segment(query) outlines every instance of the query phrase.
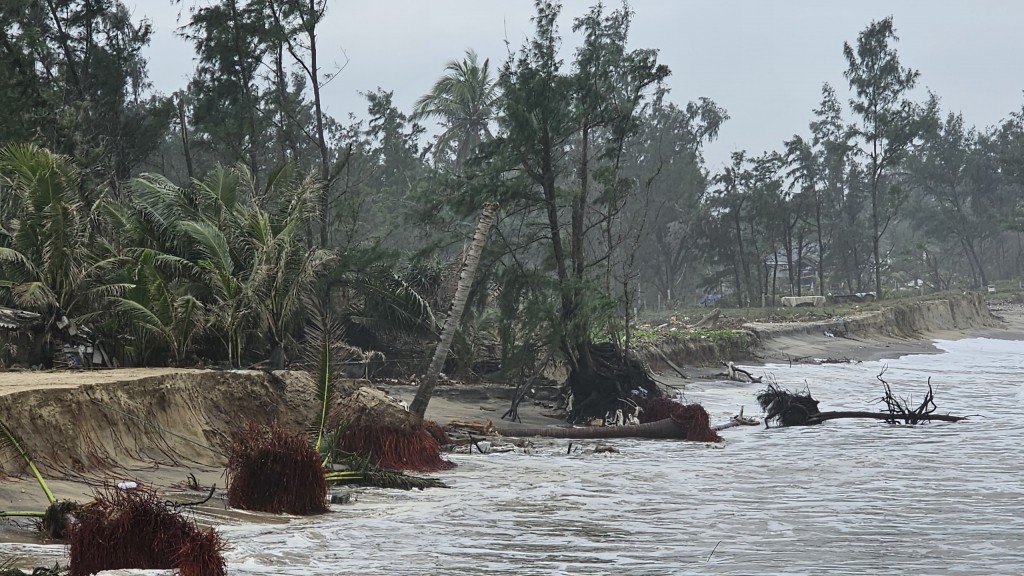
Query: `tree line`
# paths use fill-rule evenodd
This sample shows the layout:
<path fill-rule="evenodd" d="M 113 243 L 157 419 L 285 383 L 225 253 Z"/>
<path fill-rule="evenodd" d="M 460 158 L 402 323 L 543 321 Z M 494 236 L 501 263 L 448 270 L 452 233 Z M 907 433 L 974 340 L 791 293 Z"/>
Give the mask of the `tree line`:
<path fill-rule="evenodd" d="M 450 62 L 410 111 L 400 111 L 387 90 L 366 91 L 366 111 L 339 119 L 328 114 L 322 87 L 345 78 L 319 44 L 327 0 L 214 0 L 191 8 L 178 33 L 192 44 L 199 58 L 189 83 L 170 95 L 153 91 L 142 54 L 153 29 L 118 0 L 33 0 L 0 6 L 0 143 L 0 304 L 40 312 L 53 333 L 63 317 L 109 343 L 121 364 L 189 364 L 203 358 L 244 365 L 269 357 L 294 357 L 312 310 L 328 309 L 341 320 L 347 342 L 366 349 L 398 348 L 407 339 L 436 333 L 452 292 L 464 247 L 481 208 L 490 201 L 501 206 L 452 356 L 465 369 L 480 357 L 497 357 L 507 376 L 523 377 L 553 360 L 566 361 L 580 382 L 591 382 L 602 368 L 593 347 L 605 339 L 627 344 L 639 308 L 693 303 L 700 294 L 716 294 L 741 307 L 784 295 L 979 287 L 1024 273 L 1021 201 L 1024 182 L 1024 107 L 994 127 L 972 128 L 961 115 L 943 110 L 937 94 L 915 99 L 920 73 L 900 61 L 892 19 L 871 22 L 856 38 L 835 47 L 845 55 L 847 87 L 824 86 L 808 126 L 770 152 L 736 151 L 722 170 L 708 170 L 702 151 L 730 118 L 725 108 L 705 97 L 678 105 L 663 82 L 671 73 L 654 48 L 634 48 L 630 32 L 633 8 L 596 6 L 573 19 L 568 35 L 557 26 L 561 6 L 537 0 L 534 35 L 496 64 L 470 50 Z"/>

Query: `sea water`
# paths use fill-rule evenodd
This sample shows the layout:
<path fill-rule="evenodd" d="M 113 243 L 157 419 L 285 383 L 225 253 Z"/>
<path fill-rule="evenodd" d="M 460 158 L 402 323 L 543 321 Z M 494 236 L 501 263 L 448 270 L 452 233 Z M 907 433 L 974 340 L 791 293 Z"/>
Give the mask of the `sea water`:
<path fill-rule="evenodd" d="M 782 429 L 742 427 L 723 431 L 724 445 L 709 445 L 675 441 L 609 440 L 619 453 L 594 454 L 568 448 L 568 440 L 538 440 L 528 452 L 451 455 L 459 467 L 440 475 L 452 488 L 410 492 L 357 488 L 353 505 L 333 506 L 331 514 L 276 523 L 255 521 L 221 526 L 230 574 L 302 575 L 581 574 L 651 575 L 662 574 L 1024 574 L 1024 342 L 988 339 L 936 341 L 941 354 L 908 356 L 888 361 L 813 366 L 768 365 L 754 370 L 790 389 L 809 389 L 824 410 L 877 410 L 882 390 L 879 373 L 897 395 L 922 399 L 930 378 L 939 412 L 971 416 L 967 422 L 895 426 L 872 420 L 833 420 L 820 426 Z M 686 382 L 685 400 L 704 404 L 715 422 L 725 421 L 743 405 L 747 416 L 758 414 L 754 397 L 761 385 L 729 382 Z M 0 557 L 14 553 L 52 563 L 63 558 L 64 548 L 0 544 Z"/>

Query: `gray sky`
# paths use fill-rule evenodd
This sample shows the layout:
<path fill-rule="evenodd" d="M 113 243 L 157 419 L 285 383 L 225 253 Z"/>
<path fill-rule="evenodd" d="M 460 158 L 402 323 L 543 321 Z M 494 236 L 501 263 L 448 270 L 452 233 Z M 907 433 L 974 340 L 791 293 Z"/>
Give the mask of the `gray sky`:
<path fill-rule="evenodd" d="M 921 71 L 919 98 L 924 100 L 927 88 L 941 96 L 943 109 L 963 113 L 967 123 L 983 127 L 997 124 L 1024 105 L 1024 3 L 1017 0 L 860 0 L 856 2 L 816 0 L 633 0 L 635 15 L 631 37 L 632 48 L 659 48 L 661 62 L 671 67 L 671 99 L 680 104 L 706 95 L 728 110 L 731 119 L 705 153 L 712 170 L 724 165 L 732 151 L 744 149 L 753 154 L 782 147 L 781 142 L 796 133 L 805 134 L 824 81 L 833 84 L 845 105 L 849 95 L 844 73 L 843 41 L 854 43 L 859 32 L 872 21 L 892 15 L 900 42 L 896 45 L 903 64 Z M 366 106 L 358 92 L 381 88 L 394 92 L 396 106 L 408 113 L 414 101 L 431 87 L 448 61 L 461 58 L 466 48 L 473 48 L 497 69 L 507 56 L 506 37 L 515 51 L 532 32 L 533 1 L 526 0 L 339 0 L 331 3 L 319 46 L 325 67 L 348 60 L 347 66 L 325 91 L 326 111 L 344 122 L 350 112 L 364 118 Z M 187 7 L 198 0 L 185 0 L 185 11 L 166 0 L 135 0 L 135 17 L 148 16 L 154 23 L 155 37 L 146 55 L 155 89 L 166 94 L 184 86 L 194 66 L 192 47 L 173 33 L 188 17 Z M 560 29 L 567 62 L 579 41 L 571 30 L 571 19 L 585 13 L 593 1 L 565 0 Z M 605 3 L 610 9 L 620 5 L 614 1 Z"/>

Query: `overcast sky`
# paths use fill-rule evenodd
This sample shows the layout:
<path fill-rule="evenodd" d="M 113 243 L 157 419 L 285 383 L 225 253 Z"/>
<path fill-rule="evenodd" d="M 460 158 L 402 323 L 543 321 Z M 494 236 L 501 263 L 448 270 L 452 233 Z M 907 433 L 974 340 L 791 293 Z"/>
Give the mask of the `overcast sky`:
<path fill-rule="evenodd" d="M 1024 105 L 1024 2 L 1017 0 L 874 0 L 842 1 L 810 0 L 636 0 L 631 4 L 636 13 L 631 34 L 632 48 L 659 48 L 661 62 L 671 67 L 671 99 L 680 104 L 706 95 L 728 110 L 731 118 L 705 154 L 711 169 L 722 167 L 732 151 L 743 149 L 755 154 L 780 148 L 781 142 L 796 133 L 805 134 L 824 81 L 836 87 L 844 104 L 848 98 L 842 42 L 855 43 L 857 34 L 872 21 L 892 15 L 900 42 L 896 45 L 903 64 L 921 71 L 919 98 L 924 100 L 926 88 L 940 95 L 944 109 L 963 113 L 968 124 L 984 127 L 997 124 Z M 321 32 L 320 53 L 325 65 L 349 63 L 324 93 L 328 113 L 344 122 L 350 112 L 364 118 L 366 105 L 359 93 L 380 88 L 394 92 L 396 106 L 408 113 L 416 99 L 428 90 L 450 60 L 459 59 L 471 47 L 497 67 L 507 58 L 506 38 L 515 51 L 532 32 L 533 0 L 333 0 Z M 185 7 L 173 6 L 169 0 L 135 0 L 135 16 L 151 18 L 156 34 L 146 55 L 154 88 L 167 94 L 185 85 L 194 66 L 192 46 L 174 34 L 177 27 L 188 20 L 188 6 L 205 0 L 184 0 Z M 567 62 L 579 40 L 571 31 L 572 19 L 585 13 L 593 1 L 567 0 L 563 3 L 561 34 Z"/>

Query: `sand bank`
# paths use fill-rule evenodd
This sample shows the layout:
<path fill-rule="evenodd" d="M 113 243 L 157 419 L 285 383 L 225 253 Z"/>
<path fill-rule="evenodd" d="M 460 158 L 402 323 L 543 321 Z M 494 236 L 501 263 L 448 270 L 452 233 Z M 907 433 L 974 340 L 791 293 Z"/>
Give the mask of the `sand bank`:
<path fill-rule="evenodd" d="M 224 486 L 223 468 L 231 439 L 249 419 L 267 423 L 276 419 L 298 431 L 311 425 L 317 412 L 316 390 L 309 375 L 295 372 L 220 371 L 157 368 L 149 369 L 60 372 L 0 372 L 0 419 L 19 434 L 58 498 L 87 501 L 97 485 L 125 480 L 142 482 L 181 499 L 189 499 L 188 478 L 193 474 L 201 486 Z M 754 360 L 762 362 L 812 362 L 817 358 L 879 359 L 935 350 L 931 340 L 969 337 L 1020 338 L 1024 333 L 1024 306 L 1013 304 L 993 305 L 991 314 L 980 298 L 953 303 L 940 300 L 903 309 L 896 306 L 877 312 L 819 323 L 746 326 L 757 338 Z M 443 424 L 453 419 L 498 420 L 510 404 L 511 390 L 505 386 L 452 384 L 439 387 L 426 416 Z M 0 450 L 0 510 L 42 510 L 47 503 L 19 457 L 11 449 Z M 553 389 L 540 390 L 540 397 L 523 402 L 519 410 L 525 424 L 560 424 L 552 415 Z M 699 369 L 676 358 L 692 379 L 709 378 L 722 368 L 709 365 Z M 384 385 L 391 394 L 411 401 L 415 386 Z M 26 538 L 22 528 L 0 528 L 0 539 Z M 224 504 L 214 499 L 211 509 Z"/>

